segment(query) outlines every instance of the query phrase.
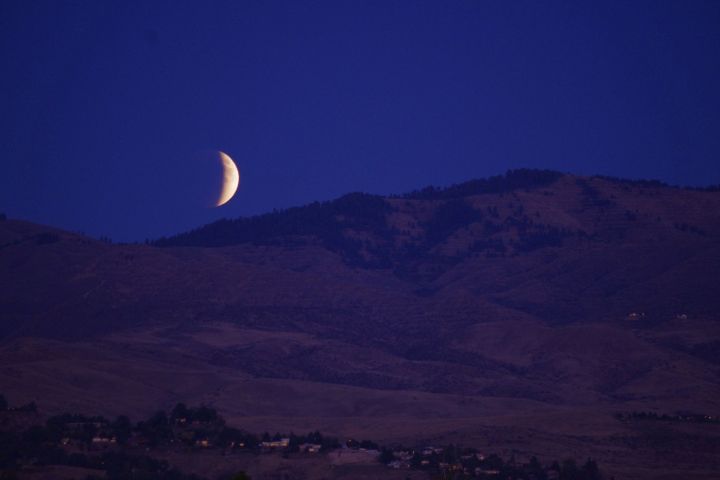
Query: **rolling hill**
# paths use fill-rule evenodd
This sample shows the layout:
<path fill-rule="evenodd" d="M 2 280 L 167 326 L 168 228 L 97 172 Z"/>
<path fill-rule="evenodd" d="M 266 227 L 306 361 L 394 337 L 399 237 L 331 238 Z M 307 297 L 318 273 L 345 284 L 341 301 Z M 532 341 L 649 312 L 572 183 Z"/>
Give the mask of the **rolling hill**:
<path fill-rule="evenodd" d="M 178 401 L 213 403 L 238 421 L 256 428 L 313 428 L 399 440 L 453 439 L 517 452 L 552 456 L 564 451 L 598 457 L 620 474 L 653 478 L 656 450 L 644 428 L 618 423 L 612 414 L 621 411 L 720 413 L 720 297 L 716 279 L 720 266 L 720 192 L 716 189 L 677 188 L 656 182 L 573 176 L 549 171 L 516 170 L 498 177 L 386 197 L 355 193 L 337 199 L 248 218 L 224 220 L 145 245 L 114 245 L 53 228 L 15 220 L 0 221 L 0 385 L 16 401 L 35 399 L 51 411 L 71 406 L 87 411 L 144 413 Z M 716 429 L 684 432 L 703 441 L 690 452 L 686 436 L 667 446 L 675 452 L 663 461 L 705 479 L 703 465 L 720 463 Z M 625 456 L 629 439 L 645 439 L 631 460 Z"/>

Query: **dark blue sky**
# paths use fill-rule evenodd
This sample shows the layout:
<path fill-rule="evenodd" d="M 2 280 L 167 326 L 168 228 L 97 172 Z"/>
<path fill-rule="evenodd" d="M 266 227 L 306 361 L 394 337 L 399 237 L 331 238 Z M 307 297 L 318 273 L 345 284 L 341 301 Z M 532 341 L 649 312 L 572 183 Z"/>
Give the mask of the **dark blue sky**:
<path fill-rule="evenodd" d="M 444 185 L 520 167 L 548 168 L 577 173 L 656 179 L 678 184 L 720 184 L 720 1 L 523 2 L 490 1 L 253 1 L 203 2 L 49 1 L 4 0 L 0 5 L 0 213 L 119 240 L 137 240 L 182 231 L 224 216 L 233 217 L 332 198 L 351 191 L 399 193 L 431 184 Z M 214 166 L 197 161 L 197 153 L 211 148 L 226 151 L 236 160 L 243 175 L 239 193 L 226 207 L 208 210 L 196 200 Z"/>

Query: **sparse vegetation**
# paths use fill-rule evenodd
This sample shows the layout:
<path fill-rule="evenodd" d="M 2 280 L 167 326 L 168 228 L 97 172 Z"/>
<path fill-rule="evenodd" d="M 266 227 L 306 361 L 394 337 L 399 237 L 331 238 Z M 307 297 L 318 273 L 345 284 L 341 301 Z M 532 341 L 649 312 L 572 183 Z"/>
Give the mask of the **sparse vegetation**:
<path fill-rule="evenodd" d="M 46 232 L 37 235 L 36 240 L 37 245 L 43 245 L 55 243 L 59 241 L 60 239 L 59 235 L 51 232 Z"/>
<path fill-rule="evenodd" d="M 360 251 L 363 245 L 361 241 L 343 234 L 346 229 L 364 229 L 373 231 L 375 235 L 385 239 L 390 238 L 392 231 L 386 226 L 385 217 L 392 208 L 382 197 L 361 193 L 352 193 L 330 202 L 316 202 L 307 206 L 287 209 L 253 217 L 230 220 L 225 219 L 186 233 L 152 242 L 156 246 L 184 246 L 197 245 L 215 247 L 245 243 L 264 245 L 297 245 L 306 243 L 309 238 L 319 239 L 325 247 L 342 255 L 347 262 L 354 264 L 363 263 Z"/>
<path fill-rule="evenodd" d="M 472 223 L 482 221 L 483 215 L 481 211 L 475 209 L 463 199 L 453 199 L 444 203 L 437 209 L 429 222 L 425 225 L 426 241 L 429 246 L 433 246 L 444 240 L 451 234 L 460 228 L 466 227 Z"/>
<path fill-rule="evenodd" d="M 473 180 L 459 184 L 455 184 L 445 188 L 439 188 L 431 186 L 405 194 L 401 198 L 430 200 L 449 199 L 459 198 L 474 195 L 510 192 L 515 190 L 537 188 L 551 184 L 561 178 L 563 174 L 557 171 L 528 169 L 510 170 L 505 174 L 482 179 Z"/>
<path fill-rule="evenodd" d="M 622 237 L 642 215 L 638 210 L 619 209 L 616 196 L 605 191 L 602 186 L 606 182 L 622 183 L 623 188 L 646 187 L 664 187 L 662 183 L 654 181 L 621 181 L 606 177 L 575 177 L 575 184 L 580 188 L 579 209 L 573 216 L 586 211 L 603 218 L 608 227 L 589 234 L 573 223 L 555 222 L 552 216 L 542 215 L 538 209 L 531 210 L 518 193 L 550 186 L 564 175 L 556 171 L 520 169 L 510 171 L 503 175 L 471 181 L 444 188 L 430 187 L 388 199 L 374 195 L 355 193 L 327 202 L 320 202 L 249 218 L 225 219 L 173 237 L 159 239 L 151 243 L 156 246 L 197 246 L 212 247 L 243 244 L 295 247 L 306 245 L 319 245 L 341 256 L 346 265 L 361 268 L 388 269 L 401 279 L 421 282 L 432 281 L 466 258 L 477 257 L 493 258 L 525 255 L 542 249 L 564 247 L 568 241 L 609 243 Z M 497 202 L 477 206 L 471 196 L 495 194 Z M 674 225 L 679 230 L 700 235 L 707 235 L 702 229 L 684 223 Z M 539 193 L 547 195 L 556 193 L 544 189 Z M 624 216 L 625 222 L 617 222 L 618 216 Z M 403 224 L 395 218 L 404 217 Z"/>
<path fill-rule="evenodd" d="M 601 175 L 595 175 L 590 178 L 595 178 L 604 180 L 609 182 L 631 186 L 646 187 L 655 187 L 678 188 L 661 181 L 657 180 L 641 179 L 629 179 L 611 176 Z"/>
<path fill-rule="evenodd" d="M 349 194 L 330 202 L 318 202 L 302 207 L 292 208 L 254 217 L 231 220 L 225 219 L 179 235 L 150 242 L 156 246 L 197 246 L 214 247 L 247 243 L 261 245 L 302 245 L 317 239 L 326 248 L 341 255 L 348 265 L 374 268 L 394 268 L 399 272 L 408 272 L 405 268 L 398 269 L 399 265 L 418 260 L 443 256 L 430 251 L 458 230 L 485 219 L 484 228 L 489 236 L 522 226 L 519 247 L 522 252 L 563 243 L 558 229 L 530 223 L 521 204 L 503 223 L 497 206 L 489 207 L 487 212 L 471 207 L 462 197 L 481 194 L 509 192 L 514 190 L 535 188 L 548 185 L 563 175 L 554 171 L 521 169 L 510 171 L 504 175 L 472 181 L 442 189 L 431 187 L 396 198 L 440 201 L 431 218 L 422 224 L 424 236 L 398 245 L 394 239 L 399 233 L 387 222 L 387 216 L 394 211 L 390 203 L 382 197 L 359 193 Z M 484 252 L 490 255 L 503 255 L 508 250 L 502 238 L 483 238 L 453 255 L 450 264 L 468 255 Z"/>
<path fill-rule="evenodd" d="M 614 416 L 621 421 L 653 421 L 676 422 L 706 423 L 711 424 L 720 424 L 720 416 L 716 416 L 705 414 L 690 413 L 660 414 L 655 412 L 643 411 L 632 411 L 634 412 L 618 413 Z"/>
<path fill-rule="evenodd" d="M 695 226 L 682 222 L 680 223 L 674 223 L 674 228 L 682 232 L 693 233 L 702 236 L 706 235 L 705 231 Z"/>
<path fill-rule="evenodd" d="M 614 206 L 616 204 L 612 200 L 604 196 L 598 189 L 591 185 L 589 181 L 583 178 L 576 179 L 576 184 L 580 187 L 584 200 L 585 205 L 589 207 L 606 208 Z"/>
<path fill-rule="evenodd" d="M 155 452 L 176 448 L 221 449 L 227 454 L 240 451 L 255 454 L 273 452 L 298 455 L 309 455 L 341 449 L 360 450 L 376 455 L 377 461 L 393 468 L 424 470 L 456 479 L 489 478 L 504 480 L 524 477 L 547 480 L 549 471 L 556 469 L 563 480 L 598 480 L 602 478 L 595 462 L 590 459 L 580 468 L 572 459 L 544 467 L 534 456 L 528 463 L 517 463 L 512 459 L 506 461 L 496 455 L 485 456 L 475 449 L 452 445 L 437 447 L 408 448 L 401 446 L 383 447 L 369 440 L 348 439 L 341 445 L 336 438 L 324 436 L 317 431 L 305 435 L 265 433 L 258 436 L 227 426 L 215 409 L 204 405 L 190 408 L 179 402 L 168 415 L 161 411 L 134 425 L 124 415 L 111 422 L 102 416 L 67 414 L 50 417 L 43 423 L 38 421 L 21 430 L 0 429 L 0 476 L 11 479 L 27 467 L 40 468 L 53 465 L 62 465 L 96 470 L 99 474 L 88 476 L 88 480 L 98 478 L 118 479 L 139 478 L 154 480 L 202 480 L 199 476 L 186 474 L 171 466 L 167 461 L 156 457 Z M 218 477 L 222 479 L 250 479 L 244 471 Z"/>
<path fill-rule="evenodd" d="M 428 447 L 416 449 L 397 446 L 392 449 L 383 449 L 378 460 L 392 468 L 418 469 L 442 475 L 442 478 L 450 478 L 459 480 L 475 478 L 505 480 L 525 478 L 544 480 L 551 478 L 566 480 L 602 480 L 603 476 L 594 460 L 588 458 L 582 466 L 578 466 L 574 459 L 566 459 L 562 463 L 554 462 L 550 465 L 543 466 L 536 457 L 532 456 L 528 462 L 517 462 L 512 458 L 506 461 L 494 454 L 487 456 L 473 448 L 466 448 L 456 445 L 451 445 L 444 447 Z"/>

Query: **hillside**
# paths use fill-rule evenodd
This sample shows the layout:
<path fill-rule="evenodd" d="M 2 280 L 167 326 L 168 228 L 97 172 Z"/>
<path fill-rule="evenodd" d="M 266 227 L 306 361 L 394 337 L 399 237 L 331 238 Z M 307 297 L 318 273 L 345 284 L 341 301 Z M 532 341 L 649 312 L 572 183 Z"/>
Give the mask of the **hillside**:
<path fill-rule="evenodd" d="M 575 177 L 547 171 L 520 170 L 486 180 L 473 181 L 443 189 L 429 188 L 402 196 L 386 198 L 364 194 L 350 194 L 335 200 L 254 217 L 220 221 L 186 233 L 153 242 L 158 246 L 218 247 L 243 245 L 291 248 L 320 247 L 339 256 L 347 267 L 381 271 L 403 282 L 419 296 L 431 296 L 450 286 L 468 288 L 495 303 L 517 309 L 546 320 L 565 321 L 593 318 L 605 319 L 639 309 L 655 320 L 689 310 L 697 314 L 716 312 L 718 306 L 709 281 L 719 258 L 715 246 L 720 235 L 719 192 L 674 188 L 655 182 Z M 553 290 L 553 299 L 593 301 L 595 305 L 574 305 L 538 297 L 531 284 L 534 277 Z M 661 298 L 646 299 L 640 290 L 657 291 L 657 287 L 673 290 Z M 518 268 L 524 275 L 519 281 L 511 277 Z M 673 275 L 682 276 L 683 282 L 673 281 Z"/>
<path fill-rule="evenodd" d="M 336 434 L 364 434 L 380 440 L 434 438 L 454 441 L 449 432 L 479 446 L 491 440 L 503 448 L 552 456 L 576 448 L 575 456 L 594 454 L 624 472 L 630 467 L 607 452 L 647 433 L 616 422 L 613 412 L 637 411 L 720 413 L 720 298 L 715 280 L 720 269 L 720 193 L 715 189 L 683 189 L 658 183 L 521 170 L 499 177 L 387 197 L 358 194 L 250 218 L 224 220 L 148 245 L 114 245 L 52 228 L 15 220 L 0 221 L 0 385 L 16 403 L 41 397 L 45 406 L 100 413 L 145 412 L 181 400 L 215 404 L 257 430 L 269 427 L 324 430 Z M 693 453 L 717 463 L 720 449 L 699 430 L 685 433 L 701 442 Z M 645 445 L 639 454 L 652 470 L 654 449 Z M 691 444 L 667 440 L 680 453 Z"/>

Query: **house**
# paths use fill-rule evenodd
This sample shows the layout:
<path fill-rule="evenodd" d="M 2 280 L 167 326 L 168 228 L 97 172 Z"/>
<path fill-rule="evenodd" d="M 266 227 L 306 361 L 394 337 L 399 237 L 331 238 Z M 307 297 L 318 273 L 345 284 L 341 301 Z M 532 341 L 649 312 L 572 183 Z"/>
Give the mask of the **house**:
<path fill-rule="evenodd" d="M 208 448 L 212 446 L 210 440 L 207 438 L 201 438 L 203 439 L 198 439 L 195 443 L 196 446 L 203 448 Z"/>
<path fill-rule="evenodd" d="M 406 451 L 400 450 L 396 450 L 398 451 L 393 451 L 393 455 L 401 460 L 405 461 L 409 461 L 414 456 L 414 452 L 412 450 Z"/>
<path fill-rule="evenodd" d="M 116 442 L 116 437 L 112 436 L 99 435 L 92 437 L 91 443 L 94 445 L 106 445 L 115 444 Z"/>
<path fill-rule="evenodd" d="M 271 450 L 274 449 L 287 448 L 289 445 L 290 438 L 280 438 L 282 439 L 270 441 L 261 442 L 261 446 L 263 449 L 267 449 Z"/>
<path fill-rule="evenodd" d="M 430 446 L 428 446 L 423 449 L 422 454 L 424 456 L 430 456 L 434 454 L 442 454 L 443 452 L 443 448 L 441 448 Z"/>
<path fill-rule="evenodd" d="M 313 453 L 317 453 L 321 451 L 322 445 L 320 444 L 304 443 L 304 444 L 299 445 L 299 451 L 302 452 Z"/>
<path fill-rule="evenodd" d="M 484 469 L 480 467 L 476 467 L 478 468 L 475 468 L 475 475 L 499 475 L 501 471 L 494 469 Z"/>

